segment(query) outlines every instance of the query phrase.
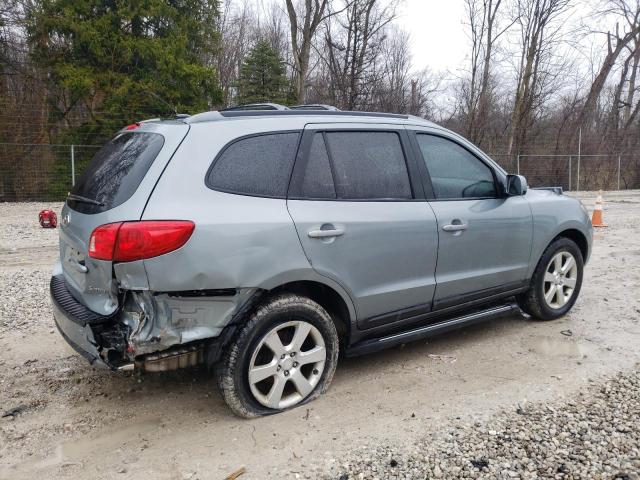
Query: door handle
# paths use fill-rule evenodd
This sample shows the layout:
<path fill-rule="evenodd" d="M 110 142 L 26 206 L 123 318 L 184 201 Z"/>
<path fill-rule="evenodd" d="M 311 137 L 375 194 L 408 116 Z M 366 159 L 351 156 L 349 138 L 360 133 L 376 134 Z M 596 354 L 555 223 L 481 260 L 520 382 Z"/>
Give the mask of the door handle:
<path fill-rule="evenodd" d="M 441 228 L 445 231 L 450 232 L 457 232 L 466 230 L 468 227 L 468 225 L 463 223 L 459 223 L 461 224 L 453 224 L 445 225 Z"/>
<path fill-rule="evenodd" d="M 88 268 L 87 267 L 76 260 L 69 257 L 68 262 L 68 263 L 79 272 L 83 274 L 88 272 Z"/>
<path fill-rule="evenodd" d="M 332 228 L 334 229 L 320 230 L 312 230 L 307 233 L 310 238 L 324 238 L 335 237 L 343 235 L 345 232 L 344 228 Z"/>

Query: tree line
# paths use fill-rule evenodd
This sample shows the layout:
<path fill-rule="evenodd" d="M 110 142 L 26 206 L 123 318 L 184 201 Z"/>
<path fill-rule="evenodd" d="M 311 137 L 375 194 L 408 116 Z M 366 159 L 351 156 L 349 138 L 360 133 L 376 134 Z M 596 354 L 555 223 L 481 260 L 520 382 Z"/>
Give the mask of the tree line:
<path fill-rule="evenodd" d="M 122 126 L 146 118 L 217 109 L 242 103 L 267 101 L 285 104 L 323 103 L 347 110 L 370 110 L 409 114 L 431 119 L 468 137 L 512 170 L 517 155 L 582 153 L 624 156 L 624 187 L 640 186 L 640 163 L 636 154 L 640 141 L 640 0 L 462 0 L 466 9 L 460 25 L 469 40 L 465 63 L 451 73 L 416 68 L 411 55 L 411 37 L 401 24 L 402 0 L 278 0 L 259 7 L 255 3 L 236 0 L 6 0 L 0 5 L 0 198 L 7 198 L 29 180 L 29 170 L 59 168 L 55 152 L 44 155 L 30 144 L 102 144 Z M 561 160 L 540 165 L 545 169 L 564 168 Z M 447 49 L 447 37 L 438 45 L 412 47 Z"/>

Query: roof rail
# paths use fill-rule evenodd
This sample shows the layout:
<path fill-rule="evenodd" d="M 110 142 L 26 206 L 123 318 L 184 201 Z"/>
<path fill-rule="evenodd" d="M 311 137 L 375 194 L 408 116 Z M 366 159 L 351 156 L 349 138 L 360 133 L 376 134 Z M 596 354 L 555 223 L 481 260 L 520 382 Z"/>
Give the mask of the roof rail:
<path fill-rule="evenodd" d="M 234 111 L 220 111 L 219 115 L 226 118 L 250 117 L 273 116 L 333 116 L 356 117 L 372 117 L 408 120 L 408 115 L 376 112 L 350 111 L 328 110 L 294 110 L 290 109 L 283 111 Z"/>
<path fill-rule="evenodd" d="M 188 124 L 207 122 L 212 121 L 223 120 L 224 118 L 219 111 L 208 111 L 206 112 L 202 112 L 191 116 L 182 120 Z"/>
<path fill-rule="evenodd" d="M 230 111 L 278 111 L 289 110 L 289 108 L 283 105 L 274 103 L 249 103 L 251 104 L 246 104 L 230 107 L 220 110 L 221 112 Z"/>
<path fill-rule="evenodd" d="M 335 111 L 341 111 L 336 107 L 331 105 L 321 104 L 300 104 L 302 105 L 297 105 L 289 107 L 292 110 L 306 110 Z"/>
<path fill-rule="evenodd" d="M 408 115 L 387 113 L 354 111 L 326 110 L 294 110 L 289 109 L 285 110 L 228 110 L 203 112 L 181 120 L 188 124 L 199 123 L 213 121 L 218 121 L 230 118 L 238 118 L 286 116 L 311 116 L 334 117 L 368 117 L 396 119 L 406 120 L 410 118 Z"/>

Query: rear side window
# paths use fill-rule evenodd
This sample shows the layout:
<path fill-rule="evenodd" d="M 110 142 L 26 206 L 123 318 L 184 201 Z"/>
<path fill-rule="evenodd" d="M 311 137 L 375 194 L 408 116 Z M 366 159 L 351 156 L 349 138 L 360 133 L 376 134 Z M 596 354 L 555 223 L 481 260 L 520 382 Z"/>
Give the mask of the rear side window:
<path fill-rule="evenodd" d="M 126 132 L 118 135 L 97 152 L 70 193 L 84 199 L 67 199 L 69 207 L 81 213 L 99 213 L 113 208 L 127 201 L 136 190 L 163 146 L 165 137 L 156 133 L 144 133 Z"/>
<path fill-rule="evenodd" d="M 226 192 L 248 195 L 281 198 L 285 198 L 297 147 L 299 133 L 281 133 L 267 134 L 240 139 L 224 149 L 209 171 L 206 184 L 210 188 Z"/>
<path fill-rule="evenodd" d="M 412 199 L 412 194 L 404 154 L 398 134 L 393 132 L 357 132 L 326 132 L 325 136 L 330 157 L 333 167 L 335 186 L 339 198 L 371 200 L 382 199 Z"/>
<path fill-rule="evenodd" d="M 307 166 L 302 181 L 302 197 L 312 199 L 336 199 L 336 194 L 328 154 L 322 133 L 316 133 L 313 137 L 309 153 Z"/>

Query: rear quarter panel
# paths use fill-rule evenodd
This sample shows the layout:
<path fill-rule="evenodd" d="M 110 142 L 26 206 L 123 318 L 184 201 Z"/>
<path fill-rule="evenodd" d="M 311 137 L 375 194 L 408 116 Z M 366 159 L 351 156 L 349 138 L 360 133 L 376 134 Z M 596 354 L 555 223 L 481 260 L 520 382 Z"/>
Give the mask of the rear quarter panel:
<path fill-rule="evenodd" d="M 284 199 L 265 198 L 233 194 L 215 191 L 205 185 L 206 174 L 216 155 L 227 143 L 241 136 L 270 131 L 289 130 L 303 130 L 304 120 L 300 118 L 284 118 L 279 120 L 263 119 L 192 124 L 190 132 L 164 173 L 151 196 L 142 218 L 146 220 L 159 219 L 181 219 L 193 221 L 196 225 L 193 235 L 185 246 L 174 252 L 144 261 L 150 290 L 158 292 L 226 288 L 254 288 L 271 289 L 291 281 L 310 280 L 320 281 L 334 288 L 347 300 L 348 296 L 340 286 L 314 273 L 303 251 Z M 346 301 L 352 311 L 351 302 Z"/>
<path fill-rule="evenodd" d="M 98 226 L 115 222 L 139 220 L 149 197 L 155 185 L 172 156 L 189 130 L 189 126 L 182 124 L 165 125 L 156 123 L 143 123 L 138 131 L 158 133 L 164 137 L 164 146 L 144 176 L 135 192 L 124 203 L 104 212 L 93 214 L 80 213 L 72 209 L 65 203 L 61 213 L 61 219 L 59 231 L 60 260 L 68 287 L 75 298 L 79 299 L 93 311 L 103 315 L 111 314 L 118 306 L 117 288 L 112 281 L 112 263 L 91 258 L 87 253 L 91 233 Z M 89 273 L 80 273 L 69 265 L 72 256 L 86 263 Z"/>

